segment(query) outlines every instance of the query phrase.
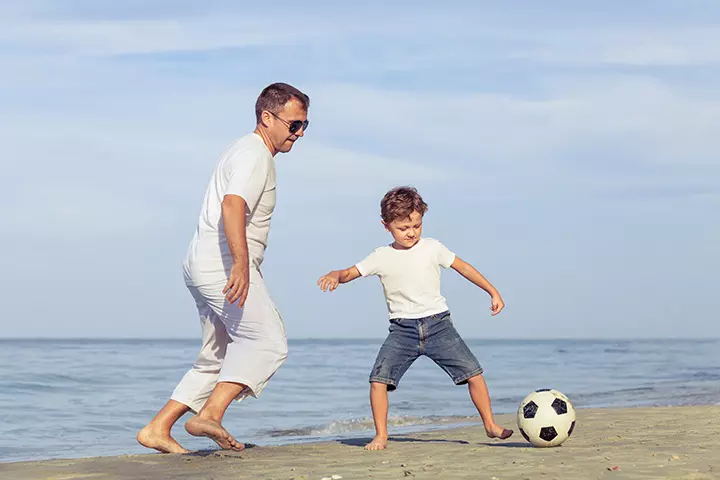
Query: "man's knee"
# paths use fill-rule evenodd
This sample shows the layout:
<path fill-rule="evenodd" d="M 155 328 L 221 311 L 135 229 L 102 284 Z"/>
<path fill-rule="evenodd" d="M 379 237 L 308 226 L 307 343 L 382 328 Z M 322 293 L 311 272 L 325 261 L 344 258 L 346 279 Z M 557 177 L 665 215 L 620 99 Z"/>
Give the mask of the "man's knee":
<path fill-rule="evenodd" d="M 279 365 L 282 365 L 288 357 L 288 347 L 286 342 L 277 340 L 273 345 L 268 347 L 265 351 L 266 361 L 270 363 L 275 362 Z"/>
<path fill-rule="evenodd" d="M 210 365 L 198 363 L 195 363 L 193 367 L 193 371 L 204 374 L 219 374 L 222 365 L 218 363 L 217 365 Z"/>
<path fill-rule="evenodd" d="M 277 345 L 276 349 L 282 361 L 283 361 L 287 358 L 289 351 L 287 341 L 287 340 L 283 335 L 282 339 L 278 339 L 277 341 Z"/>
<path fill-rule="evenodd" d="M 287 343 L 283 343 L 283 344 L 280 349 L 279 353 L 281 362 L 283 362 L 287 359 L 289 351 L 288 348 Z"/>
<path fill-rule="evenodd" d="M 196 360 L 193 366 L 193 370 L 200 373 L 215 374 L 219 373 L 223 363 L 223 359 L 219 359 L 214 356 L 211 356 L 200 354 Z"/>

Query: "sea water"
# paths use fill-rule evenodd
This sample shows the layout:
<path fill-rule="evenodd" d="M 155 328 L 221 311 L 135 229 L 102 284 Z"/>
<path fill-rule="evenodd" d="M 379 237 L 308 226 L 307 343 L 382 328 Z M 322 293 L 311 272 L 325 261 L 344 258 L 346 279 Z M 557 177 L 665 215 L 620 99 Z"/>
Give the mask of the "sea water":
<path fill-rule="evenodd" d="M 149 451 L 136 443 L 135 434 L 163 406 L 178 381 L 195 360 L 200 340 L 6 340 L 0 340 L 0 462 L 140 453 Z M 555 388 L 568 395 L 576 408 L 719 404 L 720 393 L 720 340 L 548 340 L 536 341 L 506 340 L 466 340 L 484 367 L 495 413 L 514 413 L 523 397 L 536 388 Z M 383 339 L 367 340 L 290 340 L 288 359 L 258 399 L 247 399 L 228 408 L 225 426 L 242 441 L 270 445 L 354 437 L 370 437 L 373 430 L 368 394 L 368 374 Z M 421 430 L 480 423 L 465 386 L 455 386 L 447 375 L 428 358 L 420 358 L 408 371 L 395 392 L 390 393 L 390 435 Z M 189 450 L 215 447 L 209 439 L 190 437 L 179 424 L 172 434 Z"/>

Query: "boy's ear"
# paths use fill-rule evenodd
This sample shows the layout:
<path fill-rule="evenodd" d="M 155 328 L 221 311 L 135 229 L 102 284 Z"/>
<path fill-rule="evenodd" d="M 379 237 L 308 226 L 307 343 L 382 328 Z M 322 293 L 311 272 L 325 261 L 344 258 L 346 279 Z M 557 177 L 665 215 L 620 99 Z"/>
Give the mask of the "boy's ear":
<path fill-rule="evenodd" d="M 387 231 L 389 232 L 390 230 L 388 224 L 386 224 L 384 220 L 381 220 L 381 223 L 386 230 Z"/>

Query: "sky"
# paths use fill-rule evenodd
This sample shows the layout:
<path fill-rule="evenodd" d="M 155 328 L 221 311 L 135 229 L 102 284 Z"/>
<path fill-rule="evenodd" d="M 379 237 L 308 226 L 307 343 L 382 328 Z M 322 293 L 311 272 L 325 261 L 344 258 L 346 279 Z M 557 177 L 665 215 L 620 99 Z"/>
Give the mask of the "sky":
<path fill-rule="evenodd" d="M 194 230 L 206 185 L 224 147 L 254 128 L 254 100 L 265 85 L 277 81 L 289 82 L 310 95 L 310 128 L 289 154 L 277 155 L 278 197 L 263 273 L 291 338 L 383 338 L 389 322 L 378 278 L 360 279 L 330 294 L 319 291 L 315 281 L 327 271 L 351 266 L 391 239 L 379 223 L 379 200 L 395 185 L 415 185 L 429 205 L 424 234 L 437 239 L 484 274 L 500 290 L 507 307 L 498 317 L 489 316 L 489 296 L 451 270 L 442 271 L 442 289 L 461 335 L 471 338 L 667 338 L 720 336 L 718 281 L 720 247 L 720 5 L 716 1 L 611 1 L 590 5 L 572 1 L 456 2 L 451 9 L 438 2 L 247 2 L 10 0 L 0 3 L 0 269 L 0 337 L 198 338 L 201 331 L 194 304 L 183 283 L 181 263 Z"/>

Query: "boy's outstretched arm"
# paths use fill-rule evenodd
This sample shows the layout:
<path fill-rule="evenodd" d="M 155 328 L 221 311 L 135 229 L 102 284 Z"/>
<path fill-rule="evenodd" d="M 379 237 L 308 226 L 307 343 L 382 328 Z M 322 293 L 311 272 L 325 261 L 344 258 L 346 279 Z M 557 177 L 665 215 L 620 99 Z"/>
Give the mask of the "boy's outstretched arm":
<path fill-rule="evenodd" d="M 320 278 L 317 283 L 324 292 L 328 290 L 332 291 L 337 288 L 338 284 L 347 283 L 361 276 L 359 271 L 356 266 L 353 266 L 343 270 L 332 271 Z"/>
<path fill-rule="evenodd" d="M 465 278 L 484 290 L 491 296 L 491 306 L 490 308 L 493 316 L 498 314 L 504 307 L 504 303 L 498 291 L 483 275 L 470 264 L 456 256 L 451 266 L 455 270 Z"/>

